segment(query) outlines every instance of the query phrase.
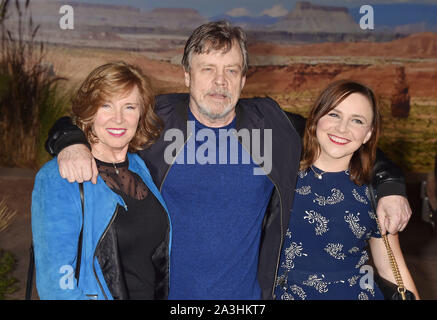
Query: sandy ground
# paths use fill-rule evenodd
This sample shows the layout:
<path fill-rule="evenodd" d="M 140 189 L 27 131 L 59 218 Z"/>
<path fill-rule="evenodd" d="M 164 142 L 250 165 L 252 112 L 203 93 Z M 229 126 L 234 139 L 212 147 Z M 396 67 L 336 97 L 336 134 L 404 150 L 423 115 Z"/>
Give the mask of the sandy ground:
<path fill-rule="evenodd" d="M 24 299 L 29 255 L 29 248 L 31 240 L 30 213 L 31 195 L 35 173 L 30 170 L 18 169 L 0 168 L 0 198 L 7 198 L 10 209 L 16 210 L 17 214 L 11 226 L 0 235 L 0 247 L 12 252 L 17 259 L 17 263 L 14 275 L 19 281 L 20 290 L 7 298 L 12 299 Z M 420 218 L 419 183 L 417 175 L 408 186 L 408 194 L 413 210 L 413 216 L 406 230 L 402 232 L 400 238 L 406 260 L 422 298 L 436 300 L 437 296 L 437 233 L 433 233 L 429 225 L 422 222 Z M 33 298 L 37 298 L 36 293 Z"/>

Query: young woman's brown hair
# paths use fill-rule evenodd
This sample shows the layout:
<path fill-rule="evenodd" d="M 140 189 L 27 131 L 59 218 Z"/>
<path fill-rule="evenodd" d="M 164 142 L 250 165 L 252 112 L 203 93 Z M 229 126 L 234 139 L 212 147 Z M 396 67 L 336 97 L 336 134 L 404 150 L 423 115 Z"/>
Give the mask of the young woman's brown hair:
<path fill-rule="evenodd" d="M 330 84 L 321 93 L 317 99 L 307 119 L 304 136 L 303 149 L 303 153 L 300 165 L 300 170 L 306 170 L 317 160 L 320 154 L 320 146 L 317 139 L 316 130 L 319 119 L 326 115 L 352 93 L 358 93 L 364 95 L 369 100 L 373 113 L 373 119 L 371 124 L 372 132 L 371 138 L 356 151 L 354 153 L 349 164 L 350 177 L 358 185 L 366 184 L 370 183 L 373 166 L 375 160 L 377 144 L 381 128 L 381 116 L 374 93 L 370 88 L 358 82 L 349 80 L 341 80 Z"/>
<path fill-rule="evenodd" d="M 125 96 L 129 95 L 132 90 L 137 86 L 140 96 L 140 117 L 136 134 L 129 144 L 129 151 L 134 152 L 142 149 L 154 143 L 161 133 L 163 125 L 161 119 L 154 113 L 154 94 L 150 80 L 142 72 L 138 67 L 122 62 L 113 62 L 98 67 L 92 71 L 81 85 L 73 101 L 72 109 L 76 125 L 85 133 L 89 143 L 93 143 L 97 142 L 97 138 L 92 131 L 92 125 L 98 109 L 110 98 L 118 95 Z"/>

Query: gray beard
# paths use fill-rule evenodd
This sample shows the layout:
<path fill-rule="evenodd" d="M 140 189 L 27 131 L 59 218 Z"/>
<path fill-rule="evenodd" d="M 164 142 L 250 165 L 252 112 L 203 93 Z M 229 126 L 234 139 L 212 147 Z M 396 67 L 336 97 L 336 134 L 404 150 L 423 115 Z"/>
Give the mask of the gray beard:
<path fill-rule="evenodd" d="M 217 120 L 225 118 L 227 115 L 235 109 L 235 106 L 230 105 L 226 108 L 220 113 L 214 113 L 209 110 L 205 107 L 201 105 L 198 104 L 198 109 L 201 114 L 209 119 L 213 120 Z"/>

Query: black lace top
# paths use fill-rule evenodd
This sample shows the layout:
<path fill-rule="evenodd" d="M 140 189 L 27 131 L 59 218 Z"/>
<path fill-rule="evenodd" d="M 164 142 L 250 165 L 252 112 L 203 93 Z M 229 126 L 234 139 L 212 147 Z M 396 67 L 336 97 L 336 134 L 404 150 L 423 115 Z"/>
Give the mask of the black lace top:
<path fill-rule="evenodd" d="M 117 236 L 118 248 L 123 270 L 123 276 L 128 293 L 129 299 L 154 299 L 155 281 L 155 270 L 152 258 L 155 251 L 164 239 L 167 227 L 166 213 L 163 207 L 137 174 L 128 170 L 128 162 L 127 157 L 125 162 L 116 164 L 103 162 L 96 159 L 97 166 L 100 176 L 111 189 L 122 197 L 126 204 L 127 210 L 120 205 L 114 224 Z"/>

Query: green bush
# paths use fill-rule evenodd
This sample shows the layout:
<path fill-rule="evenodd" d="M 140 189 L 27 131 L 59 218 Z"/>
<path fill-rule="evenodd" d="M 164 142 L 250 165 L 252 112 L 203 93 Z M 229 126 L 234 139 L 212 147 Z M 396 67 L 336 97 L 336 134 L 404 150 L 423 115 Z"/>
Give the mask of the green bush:
<path fill-rule="evenodd" d="M 11 253 L 5 251 L 0 248 L 0 300 L 5 299 L 5 296 L 14 292 L 18 289 L 16 285 L 18 281 L 13 277 L 11 275 L 14 269 L 16 262 L 14 258 Z M 6 199 L 2 199 L 0 202 L 0 233 L 7 229 L 10 226 L 13 219 L 17 212 L 9 209 L 6 202 Z"/>
<path fill-rule="evenodd" d="M 13 293 L 18 289 L 17 286 L 18 280 L 11 275 L 16 263 L 16 261 L 12 254 L 0 248 L 0 300 L 6 299 L 6 295 L 9 295 Z"/>

